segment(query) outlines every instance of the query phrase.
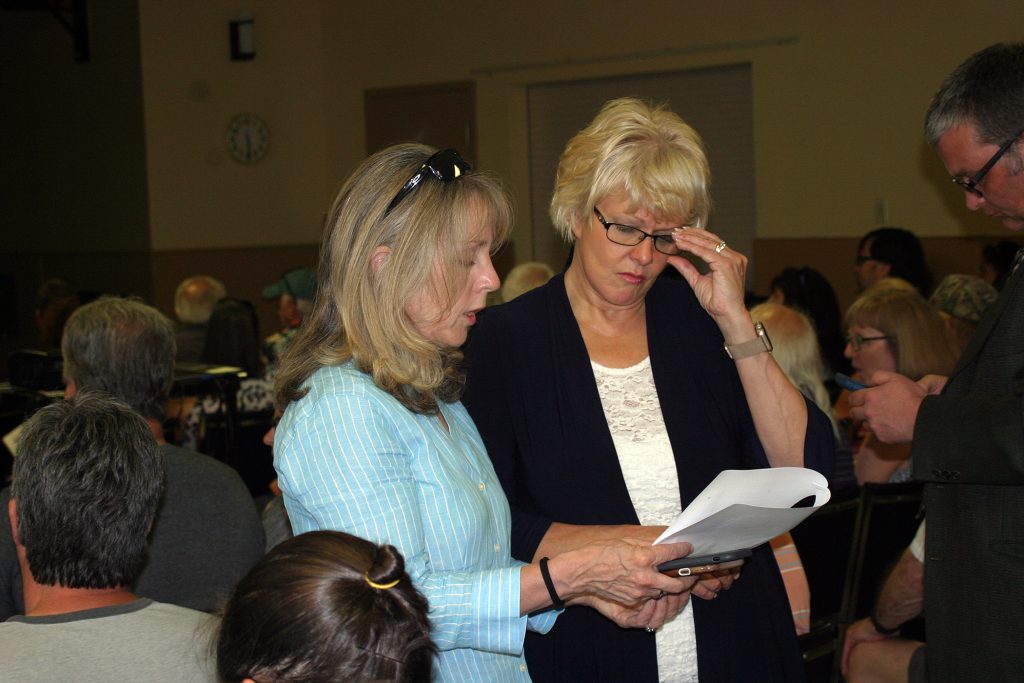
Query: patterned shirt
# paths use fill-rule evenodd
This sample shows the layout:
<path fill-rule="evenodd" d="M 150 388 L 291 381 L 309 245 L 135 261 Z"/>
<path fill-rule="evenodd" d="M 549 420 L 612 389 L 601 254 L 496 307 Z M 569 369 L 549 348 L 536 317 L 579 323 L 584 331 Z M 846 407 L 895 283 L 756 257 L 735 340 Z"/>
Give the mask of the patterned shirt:
<path fill-rule="evenodd" d="M 460 402 L 440 405 L 450 431 L 446 431 L 437 417 L 412 413 L 350 363 L 319 369 L 305 384 L 309 394 L 286 409 L 275 435 L 275 464 L 289 517 L 296 534 L 318 529 L 340 530 L 398 548 L 405 557 L 407 571 L 429 601 L 432 636 L 440 652 L 434 668 L 437 681 L 530 681 L 522 649 L 526 629 L 547 633 L 558 614 L 549 610 L 527 618 L 519 616 L 521 563 L 510 558 L 511 511 L 476 428 Z"/>

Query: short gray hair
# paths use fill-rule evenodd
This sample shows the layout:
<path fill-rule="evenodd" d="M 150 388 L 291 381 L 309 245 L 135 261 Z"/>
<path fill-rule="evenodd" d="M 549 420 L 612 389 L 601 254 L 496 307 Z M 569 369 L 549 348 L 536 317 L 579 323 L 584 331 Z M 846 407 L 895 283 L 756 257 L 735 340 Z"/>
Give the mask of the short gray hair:
<path fill-rule="evenodd" d="M 123 400 L 144 417 L 163 421 L 166 411 L 166 402 L 172 378 L 176 348 L 173 323 L 156 309 L 140 301 L 113 297 L 104 297 L 78 308 L 71 316 L 65 328 L 62 344 L 65 380 L 73 381 L 78 391 L 103 391 Z"/>
<path fill-rule="evenodd" d="M 12 494 L 17 506 L 17 529 L 34 580 L 43 585 L 73 588 L 101 589 L 132 585 L 143 565 L 146 555 L 148 529 L 155 516 L 164 483 L 164 470 L 155 439 L 145 421 L 126 404 L 102 393 L 83 393 L 68 401 L 59 401 L 38 411 L 24 425 L 14 469 Z"/>
<path fill-rule="evenodd" d="M 1000 145 L 1019 133 L 1024 125 L 1024 43 L 999 43 L 972 54 L 949 75 L 932 100 L 925 116 L 925 132 L 930 145 L 936 146 L 940 138 L 955 127 L 969 122 L 976 130 L 981 142 Z"/>

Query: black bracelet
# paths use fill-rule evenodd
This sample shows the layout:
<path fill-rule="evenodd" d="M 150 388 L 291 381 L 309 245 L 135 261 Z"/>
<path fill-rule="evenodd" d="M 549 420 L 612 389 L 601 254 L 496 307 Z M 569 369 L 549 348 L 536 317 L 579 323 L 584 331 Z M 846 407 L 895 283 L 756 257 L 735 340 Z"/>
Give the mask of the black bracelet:
<path fill-rule="evenodd" d="M 552 602 L 552 606 L 556 609 L 565 609 L 565 602 L 560 598 L 555 589 L 548 567 L 549 557 L 542 557 L 539 562 L 540 573 L 545 584 Z"/>
<path fill-rule="evenodd" d="M 900 625 L 893 628 L 886 628 L 880 625 L 874 612 L 872 611 L 869 615 L 869 619 L 874 629 L 881 635 L 885 636 L 892 635 L 900 631 Z"/>

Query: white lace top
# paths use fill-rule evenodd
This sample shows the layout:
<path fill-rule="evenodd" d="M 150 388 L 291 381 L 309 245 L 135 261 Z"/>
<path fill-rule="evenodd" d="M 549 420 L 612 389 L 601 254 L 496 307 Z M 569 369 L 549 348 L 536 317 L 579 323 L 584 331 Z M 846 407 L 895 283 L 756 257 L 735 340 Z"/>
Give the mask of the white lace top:
<path fill-rule="evenodd" d="M 678 473 L 657 395 L 649 357 L 634 366 L 622 369 L 610 368 L 591 362 L 599 394 L 627 488 L 640 523 L 644 525 L 669 525 L 681 511 Z M 691 606 L 689 602 L 678 616 L 658 630 L 656 637 L 659 679 L 663 683 L 694 683 L 698 681 L 696 639 Z"/>

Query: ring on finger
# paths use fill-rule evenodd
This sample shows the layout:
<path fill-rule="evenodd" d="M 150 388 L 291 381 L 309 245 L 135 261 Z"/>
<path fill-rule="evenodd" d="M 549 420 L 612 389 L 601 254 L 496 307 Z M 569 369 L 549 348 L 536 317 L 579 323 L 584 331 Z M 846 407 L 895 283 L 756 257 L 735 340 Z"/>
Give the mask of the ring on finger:
<path fill-rule="evenodd" d="M 727 247 L 727 243 L 723 240 L 718 243 L 714 249 L 715 253 L 721 254 Z"/>
<path fill-rule="evenodd" d="M 650 626 L 646 626 L 645 629 L 646 632 L 651 633 L 655 633 L 656 631 L 656 629 Z"/>

